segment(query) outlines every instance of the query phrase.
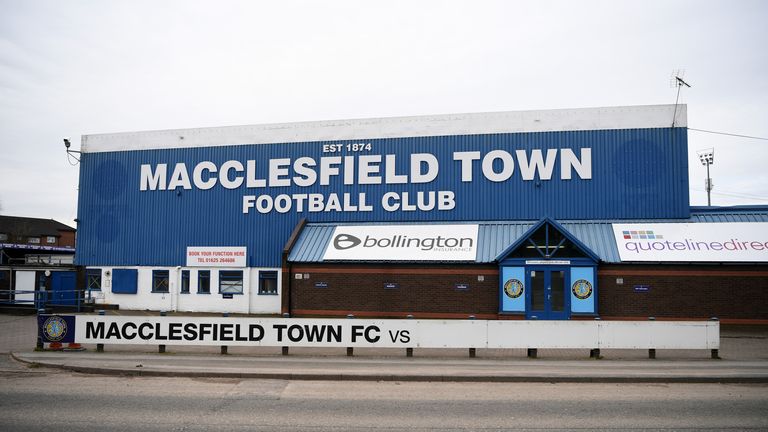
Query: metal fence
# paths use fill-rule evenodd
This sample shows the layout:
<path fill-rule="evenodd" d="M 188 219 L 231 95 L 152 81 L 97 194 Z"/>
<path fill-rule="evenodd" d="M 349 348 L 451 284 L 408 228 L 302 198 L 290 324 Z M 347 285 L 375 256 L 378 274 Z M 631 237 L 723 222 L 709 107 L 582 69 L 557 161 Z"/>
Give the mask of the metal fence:
<path fill-rule="evenodd" d="M 5 305 L 23 308 L 27 307 L 35 310 L 58 307 L 72 307 L 76 312 L 80 312 L 84 305 L 93 303 L 92 291 L 88 290 L 57 290 L 53 291 L 41 290 L 0 290 L 0 305 Z"/>

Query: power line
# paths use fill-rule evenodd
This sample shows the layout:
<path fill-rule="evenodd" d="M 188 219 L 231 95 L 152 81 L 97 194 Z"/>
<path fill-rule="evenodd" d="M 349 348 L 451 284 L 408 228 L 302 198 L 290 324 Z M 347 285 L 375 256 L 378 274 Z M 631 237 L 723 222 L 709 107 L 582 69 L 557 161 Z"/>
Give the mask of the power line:
<path fill-rule="evenodd" d="M 768 138 L 764 137 L 751 136 L 747 135 L 736 134 L 723 132 L 714 131 L 699 129 L 688 127 L 688 130 L 690 130 L 707 133 L 722 135 L 738 137 L 753 139 L 762 140 L 768 140 Z"/>
<path fill-rule="evenodd" d="M 726 190 L 720 189 L 720 192 L 726 193 L 734 195 L 739 195 L 744 197 L 751 198 L 763 199 L 768 200 L 767 196 L 751 194 L 747 193 L 730 191 L 731 190 Z"/>
<path fill-rule="evenodd" d="M 733 193 L 729 193 L 720 191 L 716 192 L 715 190 L 710 193 L 717 195 L 725 196 L 742 199 L 749 200 L 764 201 L 768 201 L 768 197 L 763 197 L 746 195 Z M 707 192 L 704 190 L 691 188 L 690 190 L 696 192 Z"/>

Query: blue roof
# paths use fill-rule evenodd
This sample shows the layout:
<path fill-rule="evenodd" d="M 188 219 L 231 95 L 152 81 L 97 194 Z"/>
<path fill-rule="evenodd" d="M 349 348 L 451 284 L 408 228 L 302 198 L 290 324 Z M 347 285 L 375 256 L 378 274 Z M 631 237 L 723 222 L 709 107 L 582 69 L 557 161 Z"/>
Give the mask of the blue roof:
<path fill-rule="evenodd" d="M 549 218 L 545 218 L 539 221 L 524 234 L 513 243 L 506 248 L 498 255 L 494 261 L 502 261 L 510 254 L 520 247 L 522 243 L 526 241 L 532 234 L 546 224 L 550 225 L 554 229 L 558 231 L 570 241 L 583 253 L 596 262 L 600 260 L 599 256 L 598 256 L 568 230 L 557 222 Z"/>
<path fill-rule="evenodd" d="M 768 222 L 768 206 L 736 206 L 732 207 L 692 207 L 690 219 L 662 219 L 558 221 L 561 226 L 592 251 L 605 263 L 621 263 L 612 228 L 612 223 L 701 223 L 708 222 L 717 223 L 740 222 Z M 479 225 L 476 263 L 493 263 L 498 255 L 518 240 L 540 221 L 477 221 L 463 223 Z M 289 262 L 323 262 L 323 257 L 327 246 L 331 240 L 336 225 L 365 225 L 348 223 L 308 223 L 288 257 Z M 444 224 L 448 222 L 400 222 L 404 225 L 425 224 L 433 225 Z M 375 223 L 375 225 L 392 225 L 396 223 Z"/>

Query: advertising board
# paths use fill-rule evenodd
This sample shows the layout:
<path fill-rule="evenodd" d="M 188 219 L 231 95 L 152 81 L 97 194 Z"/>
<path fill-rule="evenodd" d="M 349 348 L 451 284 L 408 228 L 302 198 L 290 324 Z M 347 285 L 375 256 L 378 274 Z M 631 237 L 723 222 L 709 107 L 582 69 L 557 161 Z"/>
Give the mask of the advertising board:
<path fill-rule="evenodd" d="M 768 261 L 768 223 L 729 222 L 731 223 L 658 223 L 636 224 L 613 224 L 612 226 L 620 257 L 623 262 L 764 262 Z"/>
<path fill-rule="evenodd" d="M 336 227 L 324 255 L 324 260 L 369 261 L 472 261 L 476 260 L 478 225 L 474 224 L 464 225 L 386 225 L 340 226 Z"/>
<path fill-rule="evenodd" d="M 698 322 L 681 321 L 677 322 L 646 321 L 638 322 L 586 321 L 425 320 L 413 319 L 402 320 L 270 318 L 239 318 L 172 316 L 164 317 L 76 315 L 40 315 L 39 320 L 40 337 L 43 342 L 71 342 L 89 344 L 198 345 L 203 346 L 330 347 L 426 348 L 666 348 L 715 349 L 719 347 L 719 322 L 708 321 Z"/>
<path fill-rule="evenodd" d="M 187 267 L 246 267 L 246 247 L 200 247 L 188 246 L 186 254 L 187 259 L 186 264 Z"/>

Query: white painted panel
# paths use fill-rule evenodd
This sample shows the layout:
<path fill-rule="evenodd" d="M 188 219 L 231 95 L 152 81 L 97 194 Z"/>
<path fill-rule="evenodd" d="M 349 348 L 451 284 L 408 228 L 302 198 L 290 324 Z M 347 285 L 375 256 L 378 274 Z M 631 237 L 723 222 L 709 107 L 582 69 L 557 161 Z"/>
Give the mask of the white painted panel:
<path fill-rule="evenodd" d="M 482 321 L 468 320 L 464 321 L 452 320 L 416 320 L 416 324 L 410 329 L 416 339 L 416 346 L 423 348 L 483 348 L 486 346 L 487 334 L 487 321 Z"/>
<path fill-rule="evenodd" d="M 598 348 L 598 337 L 597 322 L 591 321 L 488 321 L 488 348 Z"/>
<path fill-rule="evenodd" d="M 651 348 L 664 349 L 686 349 L 709 348 L 710 346 L 707 334 L 707 322 L 696 323 L 694 322 L 684 323 L 656 322 L 651 325 Z"/>
<path fill-rule="evenodd" d="M 600 325 L 600 348 L 637 349 L 713 349 L 719 347 L 719 322 L 675 322 L 653 321 L 602 321 Z"/>
<path fill-rule="evenodd" d="M 651 347 L 651 343 L 652 337 L 649 325 L 652 322 L 638 321 L 605 321 L 599 323 L 599 334 L 600 344 L 599 348 L 633 349 L 646 349 Z"/>
<path fill-rule="evenodd" d="M 387 138 L 532 132 L 660 128 L 669 128 L 674 114 L 676 127 L 687 127 L 687 105 L 653 105 L 649 106 L 638 106 L 481 113 L 343 120 L 186 129 L 83 135 L 80 149 L 86 153 L 149 149 L 207 147 L 231 145 L 357 140 Z"/>
<path fill-rule="evenodd" d="M 21 304 L 26 305 L 33 305 L 35 297 L 34 291 L 36 290 L 35 281 L 36 271 L 16 271 L 15 276 L 15 285 L 14 289 L 17 291 L 28 291 L 25 293 L 15 293 L 15 300 Z"/>
<path fill-rule="evenodd" d="M 706 328 L 707 336 L 707 343 L 709 349 L 720 349 L 720 325 L 719 321 L 713 321 L 709 322 Z"/>

